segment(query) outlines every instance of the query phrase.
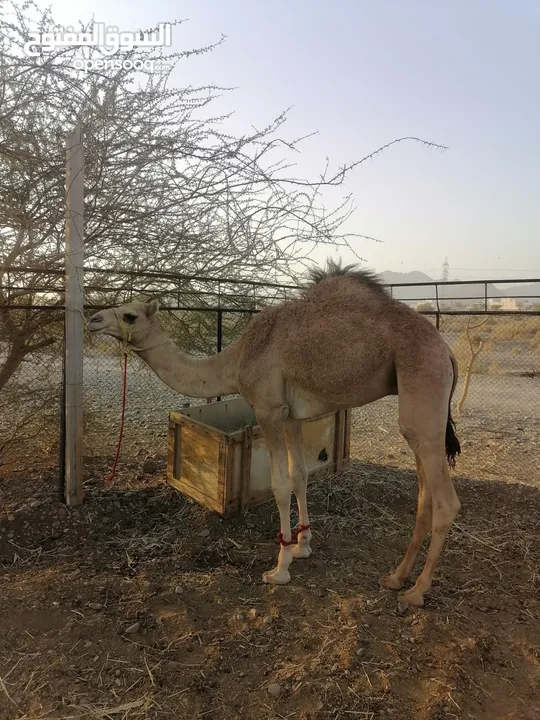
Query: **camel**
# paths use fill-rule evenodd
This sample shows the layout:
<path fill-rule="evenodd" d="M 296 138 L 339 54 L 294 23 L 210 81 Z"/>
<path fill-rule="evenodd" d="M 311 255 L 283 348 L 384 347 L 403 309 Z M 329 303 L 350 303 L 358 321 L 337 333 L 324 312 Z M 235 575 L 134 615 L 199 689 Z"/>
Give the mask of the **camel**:
<path fill-rule="evenodd" d="M 399 429 L 415 456 L 418 481 L 417 517 L 412 537 L 404 558 L 395 570 L 379 580 L 385 588 L 401 590 L 412 569 L 423 540 L 431 529 L 430 545 L 424 566 L 413 587 L 399 595 L 400 604 L 422 607 L 448 533 L 461 506 L 448 471 L 461 451 L 451 413 L 451 401 L 458 377 L 456 358 L 429 319 L 391 296 L 372 272 L 329 260 L 326 269 L 314 268 L 301 296 L 276 306 L 270 306 L 255 315 L 239 339 L 220 353 L 201 359 L 182 353 L 159 323 L 157 300 L 139 301 L 97 312 L 88 321 L 89 332 L 109 335 L 128 343 L 168 386 L 189 397 L 207 398 L 240 393 L 253 409 L 269 451 L 272 487 L 280 518 L 279 551 L 276 567 L 263 574 L 263 582 L 281 585 L 289 582 L 292 559 L 310 557 L 312 533 L 307 504 L 307 470 L 303 451 L 302 420 L 347 408 L 359 407 L 391 394 L 399 396 Z M 291 531 L 290 505 L 293 492 L 298 505 L 299 527 Z"/>

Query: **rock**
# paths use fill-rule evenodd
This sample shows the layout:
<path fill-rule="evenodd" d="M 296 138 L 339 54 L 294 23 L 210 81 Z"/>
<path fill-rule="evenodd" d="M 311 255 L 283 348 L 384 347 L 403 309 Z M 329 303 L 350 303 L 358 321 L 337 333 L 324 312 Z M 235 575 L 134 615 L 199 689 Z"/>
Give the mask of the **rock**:
<path fill-rule="evenodd" d="M 13 522 L 15 520 L 15 516 L 11 514 L 7 516 L 9 517 L 7 518 L 9 522 Z"/>
<path fill-rule="evenodd" d="M 29 502 L 29 504 L 30 508 L 35 509 L 39 507 L 40 507 L 41 503 L 39 500 L 35 499 L 34 499 Z"/>
<path fill-rule="evenodd" d="M 249 617 L 253 619 L 257 618 L 260 614 L 258 610 L 256 608 L 252 608 L 249 612 Z"/>
<path fill-rule="evenodd" d="M 362 658 L 365 654 L 365 649 L 363 648 L 358 648 L 356 652 L 356 654 L 358 658 Z"/>
<path fill-rule="evenodd" d="M 184 589 L 182 586 L 178 585 L 175 588 L 175 594 L 179 595 L 184 593 Z"/>
<path fill-rule="evenodd" d="M 199 536 L 205 538 L 209 536 L 210 534 L 210 530 L 208 529 L 203 529 L 199 534 Z"/>
<path fill-rule="evenodd" d="M 96 602 L 92 602 L 88 604 L 88 606 L 90 609 L 98 611 L 102 609 L 103 607 L 104 606 L 100 603 Z"/>
<path fill-rule="evenodd" d="M 144 460 L 142 469 L 144 473 L 149 474 L 153 474 L 157 472 L 157 464 L 156 462 L 153 458 L 149 457 Z"/>
<path fill-rule="evenodd" d="M 280 684 L 276 683 L 273 683 L 268 686 L 268 693 L 274 698 L 279 698 L 282 693 L 282 688 Z"/>
<path fill-rule="evenodd" d="M 125 629 L 125 634 L 130 634 L 138 632 L 140 628 L 140 622 L 136 622 L 131 625 Z"/>
<path fill-rule="evenodd" d="M 89 648 L 91 647 L 93 643 L 89 640 L 84 643 L 84 648 Z"/>
<path fill-rule="evenodd" d="M 270 625 L 273 623 L 274 619 L 272 616 L 268 615 L 262 621 L 264 625 Z"/>

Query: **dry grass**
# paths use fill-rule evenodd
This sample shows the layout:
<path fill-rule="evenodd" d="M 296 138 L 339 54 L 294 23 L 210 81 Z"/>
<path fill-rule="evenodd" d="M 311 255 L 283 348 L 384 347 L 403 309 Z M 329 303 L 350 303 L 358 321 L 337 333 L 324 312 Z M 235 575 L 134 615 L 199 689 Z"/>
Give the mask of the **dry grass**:
<path fill-rule="evenodd" d="M 463 478 L 464 462 L 460 461 L 456 484 L 464 508 L 449 538 L 427 608 L 402 615 L 396 612 L 396 595 L 379 587 L 378 578 L 398 562 L 409 540 L 414 522 L 416 483 L 409 455 L 401 455 L 401 440 L 383 426 L 356 436 L 355 454 L 365 455 L 344 471 L 310 487 L 310 506 L 314 532 L 314 556 L 294 563 L 292 584 L 282 588 L 261 585 L 259 575 L 273 563 L 278 516 L 272 503 L 244 515 L 223 521 L 148 478 L 140 481 L 124 466 L 116 486 L 105 490 L 97 479 L 89 483 L 86 507 L 68 514 L 47 496 L 47 488 L 37 480 L 3 479 L 7 504 L 0 529 L 13 529 L 13 538 L 0 532 L 0 547 L 5 603 L 0 609 L 0 622 L 7 631 L 0 639 L 0 718 L 6 720 L 68 718 L 171 718 L 340 720 L 347 717 L 434 720 L 451 717 L 497 720 L 521 717 L 522 708 L 540 708 L 540 578 L 538 489 L 504 478 L 512 463 L 498 467 L 502 475 L 489 481 Z M 39 508 L 23 507 L 29 493 L 44 502 Z M 276 700 L 267 693 L 270 683 L 279 683 L 282 695 Z M 66 530 L 53 541 L 50 534 L 56 522 Z M 469 461 L 478 467 L 478 456 L 471 449 Z"/>

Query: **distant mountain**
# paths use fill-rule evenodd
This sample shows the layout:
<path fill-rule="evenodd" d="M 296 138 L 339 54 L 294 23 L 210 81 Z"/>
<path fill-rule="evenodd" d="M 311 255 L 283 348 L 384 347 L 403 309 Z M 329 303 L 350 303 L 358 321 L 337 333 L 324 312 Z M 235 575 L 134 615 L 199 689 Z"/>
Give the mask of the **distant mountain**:
<path fill-rule="evenodd" d="M 500 291 L 503 295 L 514 296 L 520 295 L 523 296 L 531 295 L 535 297 L 540 298 L 540 282 L 529 284 L 527 285 L 513 286 Z"/>
<path fill-rule="evenodd" d="M 485 288 L 483 283 L 474 283 L 466 285 L 452 285 L 439 287 L 439 299 L 482 299 L 485 294 Z M 419 271 L 404 273 L 385 271 L 378 275 L 385 284 L 399 284 L 404 283 L 413 285 L 418 283 L 435 282 L 433 278 Z M 489 298 L 493 298 L 523 295 L 530 295 L 540 298 L 540 282 L 521 286 L 514 286 L 501 289 L 490 283 L 487 290 Z M 432 299 L 436 298 L 435 286 L 426 286 L 424 287 L 402 287 L 394 288 L 393 293 L 394 297 L 401 300 Z"/>
<path fill-rule="evenodd" d="M 410 283 L 410 284 L 427 282 L 431 282 L 434 280 L 427 275 L 419 271 L 414 271 L 406 273 L 402 273 L 390 271 L 385 271 L 379 275 L 385 284 L 405 283 Z"/>

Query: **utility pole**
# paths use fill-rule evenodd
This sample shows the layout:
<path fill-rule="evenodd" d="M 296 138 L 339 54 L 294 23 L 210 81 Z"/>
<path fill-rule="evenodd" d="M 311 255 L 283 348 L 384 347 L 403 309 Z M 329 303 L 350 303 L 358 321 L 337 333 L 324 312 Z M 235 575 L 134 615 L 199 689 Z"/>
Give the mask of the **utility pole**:
<path fill-rule="evenodd" d="M 443 270 L 442 279 L 444 282 L 448 282 L 449 278 L 449 264 L 447 256 L 443 264 Z"/>

